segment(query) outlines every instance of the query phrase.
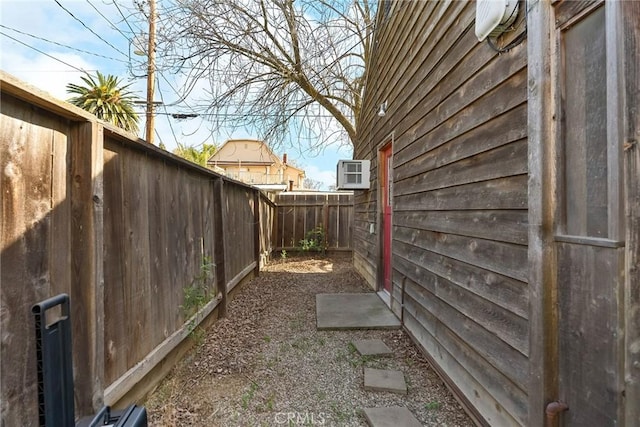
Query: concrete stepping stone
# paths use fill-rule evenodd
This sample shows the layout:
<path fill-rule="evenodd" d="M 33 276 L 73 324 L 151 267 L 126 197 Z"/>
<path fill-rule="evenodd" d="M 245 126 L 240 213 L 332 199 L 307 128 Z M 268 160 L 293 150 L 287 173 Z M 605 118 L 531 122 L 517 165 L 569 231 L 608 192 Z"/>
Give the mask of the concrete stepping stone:
<path fill-rule="evenodd" d="M 407 388 L 404 376 L 401 371 L 391 370 L 385 370 L 364 367 L 364 386 L 365 390 L 395 392 L 393 393 L 407 394 Z"/>
<path fill-rule="evenodd" d="M 404 407 L 382 407 L 380 408 L 367 408 L 363 410 L 364 415 L 370 427 L 421 427 L 422 425 L 408 409 Z"/>
<path fill-rule="evenodd" d="M 361 340 L 353 341 L 352 343 L 361 356 L 385 356 L 393 354 L 391 350 L 381 339 L 367 339 L 365 340 Z"/>
<path fill-rule="evenodd" d="M 376 293 L 370 292 L 366 293 L 316 294 L 316 318 L 318 330 L 376 329 L 398 329 L 402 326 L 400 321 Z"/>

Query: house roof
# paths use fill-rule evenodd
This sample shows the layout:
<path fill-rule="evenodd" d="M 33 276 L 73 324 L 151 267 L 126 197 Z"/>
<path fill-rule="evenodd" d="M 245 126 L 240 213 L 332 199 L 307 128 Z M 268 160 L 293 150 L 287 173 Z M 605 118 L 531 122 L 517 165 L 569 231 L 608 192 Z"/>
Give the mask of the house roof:
<path fill-rule="evenodd" d="M 282 162 L 263 141 L 248 139 L 232 139 L 225 142 L 208 161 L 209 164 L 220 165 L 229 165 L 241 163 L 245 164 L 262 165 L 281 165 Z"/>
<path fill-rule="evenodd" d="M 302 169 L 287 163 L 286 164 L 276 155 L 273 152 L 264 141 L 252 139 L 229 139 L 209 159 L 207 163 L 213 166 L 223 166 L 243 164 L 248 166 L 253 165 L 277 166 L 280 167 L 285 166 L 298 172 L 305 176 L 305 171 Z"/>
<path fill-rule="evenodd" d="M 290 164 L 286 164 L 286 167 L 297 171 L 303 174 L 304 175 L 306 175 L 306 172 L 302 169 L 295 166 L 293 166 Z"/>

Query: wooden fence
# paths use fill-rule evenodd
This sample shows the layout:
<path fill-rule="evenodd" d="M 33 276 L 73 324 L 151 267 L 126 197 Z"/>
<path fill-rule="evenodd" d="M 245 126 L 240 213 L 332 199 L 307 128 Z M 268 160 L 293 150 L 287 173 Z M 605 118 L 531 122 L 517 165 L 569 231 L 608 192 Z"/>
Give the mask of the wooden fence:
<path fill-rule="evenodd" d="M 30 310 L 32 304 L 64 291 L 71 296 L 76 415 L 88 414 L 104 402 L 115 403 L 165 359 L 190 333 L 190 323 L 184 308 L 184 289 L 197 282 L 205 286 L 213 299 L 198 311 L 197 320 L 205 319 L 215 310 L 225 313 L 227 293 L 244 279 L 258 273 L 260 261 L 269 257 L 272 245 L 269 237 L 275 216 L 274 205 L 256 189 L 220 176 L 134 138 L 118 129 L 97 121 L 93 115 L 46 96 L 1 72 L 0 138 L 1 202 L 2 209 L 0 275 L 2 337 L 1 346 L 1 425 L 37 426 L 35 335 Z M 213 267 L 207 275 L 202 263 Z"/>
<path fill-rule="evenodd" d="M 223 178 L 208 171 L 178 162 L 167 161 L 166 155 L 139 149 L 125 140 L 119 141 L 110 136 L 104 140 L 104 249 L 105 361 L 105 399 L 109 402 L 117 401 L 184 338 L 189 328 L 184 329 L 188 307 L 184 308 L 184 292 L 193 285 L 204 284 L 214 298 L 199 315 L 200 320 L 209 314 L 240 281 L 258 268 L 254 224 L 258 215 L 256 200 L 261 196 L 255 189 Z"/>
<path fill-rule="evenodd" d="M 71 296 L 76 415 L 89 414 L 104 403 L 115 404 L 143 381 L 158 366 L 166 370 L 163 361 L 180 346 L 196 323 L 226 311 L 227 294 L 240 282 L 257 274 L 275 249 L 295 248 L 310 230 L 324 228 L 328 250 L 350 250 L 352 238 L 353 200 L 352 194 L 284 194 L 273 201 L 253 187 L 223 177 L 137 139 L 119 129 L 95 120 L 94 116 L 29 87 L 0 71 L 1 95 L 0 115 L 1 225 L 2 254 L 0 259 L 1 301 L 1 425 L 37 426 L 35 335 L 30 310 L 32 304 L 65 291 Z M 185 291 L 195 284 L 205 287 L 212 299 L 203 307 L 185 307 Z"/>
<path fill-rule="evenodd" d="M 353 235 L 354 197 L 352 193 L 337 194 L 333 193 L 280 193 L 276 200 L 276 225 L 274 233 L 274 250 L 294 250 L 300 248 L 300 242 L 307 237 L 308 233 L 319 227 L 323 229 L 326 240 L 326 249 L 331 250 L 352 250 Z"/>

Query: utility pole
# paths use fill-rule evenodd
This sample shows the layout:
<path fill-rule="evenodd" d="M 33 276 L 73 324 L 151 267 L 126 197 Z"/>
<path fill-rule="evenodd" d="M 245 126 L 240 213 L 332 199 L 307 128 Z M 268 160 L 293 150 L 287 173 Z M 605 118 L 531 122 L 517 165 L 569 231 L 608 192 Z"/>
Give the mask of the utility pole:
<path fill-rule="evenodd" d="M 149 0 L 150 9 L 149 20 L 149 26 L 148 49 L 147 56 L 148 60 L 147 81 L 146 123 L 145 138 L 148 143 L 154 144 L 154 100 L 155 78 L 155 70 L 156 66 L 155 61 L 156 41 L 155 43 L 156 9 L 156 0 Z"/>

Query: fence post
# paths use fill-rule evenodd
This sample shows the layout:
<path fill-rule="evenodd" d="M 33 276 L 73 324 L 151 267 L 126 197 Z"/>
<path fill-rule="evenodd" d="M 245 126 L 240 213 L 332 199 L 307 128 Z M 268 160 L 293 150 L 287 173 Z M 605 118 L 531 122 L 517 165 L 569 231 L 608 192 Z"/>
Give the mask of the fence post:
<path fill-rule="evenodd" d="M 329 237 L 329 231 L 330 233 L 329 226 L 329 195 L 325 195 L 325 199 L 323 203 L 323 222 L 324 236 L 324 240 L 323 244 L 325 249 L 328 249 Z"/>
<path fill-rule="evenodd" d="M 77 368 L 77 374 L 74 379 L 77 402 L 76 413 L 81 416 L 90 414 L 103 405 L 104 368 L 104 316 L 103 197 L 104 193 L 103 178 L 103 126 L 94 121 L 75 123 L 71 135 L 71 225 L 72 258 L 70 290 L 73 328 L 72 333 L 74 345 L 74 364 Z"/>
<path fill-rule="evenodd" d="M 214 223 L 214 255 L 216 286 L 221 295 L 221 299 L 218 311 L 220 317 L 226 316 L 227 302 L 227 284 L 225 266 L 226 244 L 225 227 L 227 210 L 225 205 L 224 188 L 224 179 L 220 177 L 214 181 L 214 210 L 215 214 Z"/>
<path fill-rule="evenodd" d="M 256 189 L 252 191 L 254 191 L 253 203 L 254 205 L 254 256 L 256 264 L 254 271 L 255 276 L 258 277 L 260 272 L 261 240 L 261 227 L 260 204 L 260 190 Z"/>
<path fill-rule="evenodd" d="M 275 212 L 274 217 L 275 231 L 274 233 L 275 247 L 284 247 L 284 213 L 279 203 L 281 203 L 281 196 L 277 194 L 275 201 Z"/>

